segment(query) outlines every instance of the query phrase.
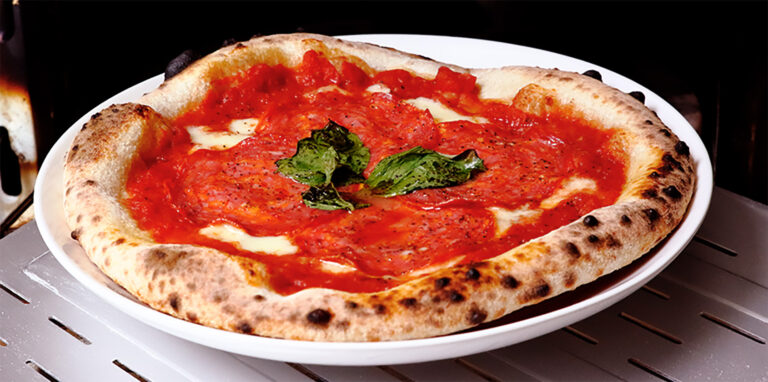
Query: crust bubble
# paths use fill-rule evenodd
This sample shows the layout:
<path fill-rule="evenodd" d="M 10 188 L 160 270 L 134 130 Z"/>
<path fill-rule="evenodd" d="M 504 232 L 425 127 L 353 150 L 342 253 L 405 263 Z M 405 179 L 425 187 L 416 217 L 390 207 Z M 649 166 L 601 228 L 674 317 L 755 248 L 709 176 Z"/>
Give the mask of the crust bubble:
<path fill-rule="evenodd" d="M 331 313 L 326 310 L 322 309 L 315 309 L 307 314 L 306 318 L 310 322 L 314 324 L 320 325 L 324 325 L 328 323 L 331 319 Z"/>
<path fill-rule="evenodd" d="M 592 215 L 586 215 L 583 220 L 583 224 L 587 226 L 588 227 L 595 227 L 600 224 L 599 223 L 598 219 L 596 218 Z"/>

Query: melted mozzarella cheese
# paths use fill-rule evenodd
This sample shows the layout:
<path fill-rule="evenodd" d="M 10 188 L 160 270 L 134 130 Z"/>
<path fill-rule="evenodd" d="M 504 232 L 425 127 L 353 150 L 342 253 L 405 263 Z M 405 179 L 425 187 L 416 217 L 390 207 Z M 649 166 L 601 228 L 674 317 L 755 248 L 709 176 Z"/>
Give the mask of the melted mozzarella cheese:
<path fill-rule="evenodd" d="M 321 270 L 328 273 L 332 273 L 336 274 L 353 272 L 358 269 L 352 266 L 334 262 L 326 260 L 320 260 Z"/>
<path fill-rule="evenodd" d="M 417 97 L 419 98 L 405 100 L 405 102 L 419 109 L 429 111 L 436 122 L 440 123 L 444 122 L 463 121 L 467 121 L 477 123 L 486 123 L 489 121 L 483 117 L 469 116 L 462 115 L 449 108 L 437 101 L 423 97 Z"/>
<path fill-rule="evenodd" d="M 386 86 L 382 84 L 378 83 L 372 85 L 365 89 L 366 92 L 373 93 L 383 93 L 388 94 L 390 93 L 390 89 Z"/>
<path fill-rule="evenodd" d="M 257 118 L 249 118 L 247 119 L 240 119 L 232 120 L 229 125 L 229 129 L 233 134 L 248 135 L 253 135 L 258 127 L 260 122 Z"/>
<path fill-rule="evenodd" d="M 194 145 L 192 152 L 200 149 L 217 150 L 225 150 L 235 146 L 245 139 L 253 135 L 259 124 L 259 119 L 250 118 L 248 119 L 242 119 L 232 120 L 228 127 L 229 131 L 212 131 L 206 126 L 189 126 L 186 128 L 190 136 L 190 140 Z"/>
<path fill-rule="evenodd" d="M 241 229 L 228 224 L 223 224 L 219 225 L 214 225 L 203 228 L 199 231 L 200 234 L 213 239 L 233 244 L 239 249 L 252 252 L 262 252 L 267 254 L 280 256 L 285 255 L 289 255 L 297 252 L 299 248 L 292 244 L 290 240 L 284 236 L 270 236 L 258 237 L 252 236 Z"/>
<path fill-rule="evenodd" d="M 501 236 L 514 224 L 523 222 L 527 220 L 534 219 L 540 216 L 543 210 L 533 210 L 529 208 L 529 204 L 514 210 L 510 210 L 499 207 L 492 207 L 488 208 L 493 214 L 496 220 L 496 235 Z"/>
<path fill-rule="evenodd" d="M 559 189 L 551 196 L 541 202 L 540 207 L 544 209 L 550 209 L 556 207 L 561 202 L 570 196 L 580 192 L 594 192 L 598 189 L 595 180 L 587 178 L 578 177 L 574 176 L 566 180 L 560 189 Z"/>

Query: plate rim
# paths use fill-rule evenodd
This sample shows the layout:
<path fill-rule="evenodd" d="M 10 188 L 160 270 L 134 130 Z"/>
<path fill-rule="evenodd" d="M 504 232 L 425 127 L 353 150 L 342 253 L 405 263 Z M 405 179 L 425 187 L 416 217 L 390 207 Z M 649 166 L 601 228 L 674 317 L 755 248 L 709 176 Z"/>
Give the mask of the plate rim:
<path fill-rule="evenodd" d="M 575 303 L 518 321 L 475 331 L 421 339 L 374 342 L 312 342 L 263 337 L 231 332 L 191 323 L 160 312 L 120 294 L 93 277 L 78 265 L 52 233 L 43 192 L 36 192 L 34 196 L 35 220 L 43 240 L 59 263 L 77 280 L 112 306 L 152 327 L 203 345 L 235 353 L 266 359 L 313 364 L 357 366 L 422 362 L 457 357 L 510 345 L 548 333 L 594 314 L 618 302 L 639 288 L 669 265 L 687 245 L 702 223 L 710 204 L 713 185 L 712 169 L 708 154 L 699 136 L 679 112 L 653 92 L 636 82 L 610 70 L 579 59 L 540 49 L 497 41 L 453 36 L 396 34 L 338 35 L 337 37 L 354 41 L 373 41 L 377 45 L 383 40 L 396 42 L 400 39 L 430 40 L 483 45 L 498 45 L 507 49 L 527 51 L 536 56 L 555 56 L 561 60 L 596 69 L 610 82 L 618 79 L 646 93 L 646 102 L 653 100 L 675 123 L 664 121 L 678 136 L 684 135 L 694 157 L 697 171 L 696 188 L 685 217 L 670 237 L 687 236 L 673 248 L 667 251 L 652 268 L 643 266 L 628 275 L 606 290 Z M 110 97 L 79 118 L 56 142 L 43 162 L 34 188 L 40 191 L 63 164 L 54 155 L 66 154 L 72 139 L 82 124 L 94 113 L 127 97 L 135 100 L 138 93 L 152 90 L 163 80 L 160 74 L 132 86 Z M 346 352 L 346 359 L 339 360 L 317 352 Z M 433 354 L 423 350 L 453 346 L 454 349 Z M 235 343 L 258 351 L 245 351 L 225 345 Z M 189 331 L 200 338 L 190 338 Z M 215 337 L 218 341 L 204 341 Z M 266 352 L 259 350 L 263 347 L 268 348 Z M 516 333 L 528 330 L 527 334 Z M 487 344 L 480 347 L 477 342 Z"/>

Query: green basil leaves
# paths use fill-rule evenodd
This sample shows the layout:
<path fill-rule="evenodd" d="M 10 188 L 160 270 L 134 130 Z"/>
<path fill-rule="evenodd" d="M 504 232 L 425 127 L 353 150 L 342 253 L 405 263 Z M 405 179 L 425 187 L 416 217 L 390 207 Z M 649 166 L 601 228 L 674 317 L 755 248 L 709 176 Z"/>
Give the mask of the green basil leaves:
<path fill-rule="evenodd" d="M 484 164 L 474 149 L 467 150 L 455 156 L 449 156 L 418 146 L 406 151 L 392 155 L 381 160 L 376 166 L 367 181 L 362 175 L 370 159 L 370 152 L 362 143 L 358 136 L 332 120 L 323 129 L 312 131 L 311 137 L 299 140 L 295 156 L 278 160 L 276 164 L 280 173 L 296 181 L 310 186 L 309 190 L 302 194 L 303 201 L 308 207 L 326 210 L 344 209 L 350 211 L 368 206 L 369 205 L 348 200 L 335 188 L 364 182 L 373 195 L 383 197 L 402 195 L 421 189 L 455 186 L 467 182 L 474 174 L 487 170 Z"/>
<path fill-rule="evenodd" d="M 388 197 L 405 194 L 421 189 L 447 187 L 461 184 L 469 180 L 474 173 L 487 170 L 483 162 L 478 156 L 475 150 L 471 149 L 451 157 L 417 146 L 407 151 L 395 154 L 383 159 L 378 163 L 365 183 L 370 187 L 373 194 Z"/>
<path fill-rule="evenodd" d="M 362 173 L 367 166 L 370 159 L 369 149 L 364 146 L 358 136 L 336 122 L 331 121 L 322 129 L 312 131 L 311 136 L 298 141 L 296 154 L 289 158 L 280 159 L 276 163 L 279 172 L 288 177 L 300 183 L 309 185 L 310 189 L 302 194 L 302 198 L 305 204 L 310 207 L 325 210 L 345 209 L 349 211 L 367 206 L 350 202 L 344 199 L 335 187 L 365 182 Z"/>
<path fill-rule="evenodd" d="M 276 165 L 281 173 L 300 183 L 315 186 L 327 185 L 333 183 L 338 186 L 361 183 L 365 180 L 362 176 L 362 172 L 367 166 L 370 159 L 369 149 L 364 146 L 358 136 L 330 120 L 323 129 L 313 131 L 310 137 L 300 140 L 297 145 L 297 152 L 293 157 L 277 160 Z"/>

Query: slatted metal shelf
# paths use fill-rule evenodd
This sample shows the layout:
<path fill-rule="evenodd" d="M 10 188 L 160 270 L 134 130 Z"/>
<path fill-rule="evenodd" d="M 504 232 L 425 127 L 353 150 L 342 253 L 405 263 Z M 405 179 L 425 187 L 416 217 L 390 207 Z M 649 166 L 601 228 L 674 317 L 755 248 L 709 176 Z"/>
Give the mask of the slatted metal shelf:
<path fill-rule="evenodd" d="M 367 367 L 339 367 L 284 363 L 240 356 L 201 346 L 151 328 L 109 306 L 72 278 L 47 250 L 34 224 L 28 224 L 0 241 L 0 380 L 5 381 L 295 381 L 448 381 L 627 380 L 638 381 L 737 380 L 768 380 L 768 214 L 768 207 L 716 187 L 708 217 L 690 245 L 665 271 L 631 296 L 596 315 L 553 333 L 513 346 L 451 360 L 414 364 Z"/>

